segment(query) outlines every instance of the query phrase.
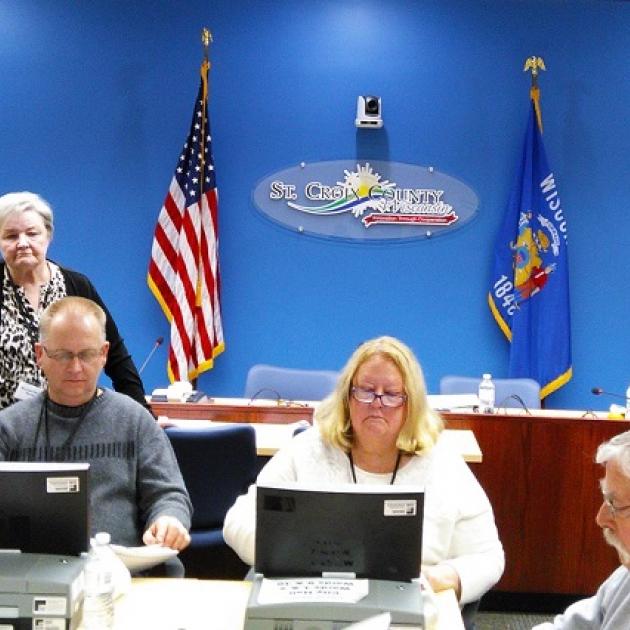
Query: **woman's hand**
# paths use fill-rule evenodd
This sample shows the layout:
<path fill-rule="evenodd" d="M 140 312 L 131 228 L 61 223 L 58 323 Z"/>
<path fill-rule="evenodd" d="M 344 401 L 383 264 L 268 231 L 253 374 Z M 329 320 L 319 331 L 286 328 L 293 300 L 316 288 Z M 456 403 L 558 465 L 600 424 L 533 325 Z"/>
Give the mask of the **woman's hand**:
<path fill-rule="evenodd" d="M 450 589 L 454 590 L 459 601 L 461 593 L 461 584 L 459 576 L 454 568 L 447 564 L 438 564 L 440 565 L 422 566 L 422 573 L 429 583 L 434 592 Z"/>

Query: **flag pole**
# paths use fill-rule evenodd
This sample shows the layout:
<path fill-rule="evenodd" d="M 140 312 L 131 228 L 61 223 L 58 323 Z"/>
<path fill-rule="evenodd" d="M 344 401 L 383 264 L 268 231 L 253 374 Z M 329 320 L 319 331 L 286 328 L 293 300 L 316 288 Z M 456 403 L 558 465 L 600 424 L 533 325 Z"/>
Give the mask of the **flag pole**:
<path fill-rule="evenodd" d="M 210 30 L 206 27 L 203 27 L 201 35 L 201 41 L 203 48 L 203 59 L 200 70 L 201 78 L 203 86 L 201 113 L 202 111 L 201 130 L 200 153 L 200 166 L 199 189 L 198 202 L 201 213 L 204 202 L 205 166 L 206 162 L 206 136 L 208 89 L 210 63 L 208 53 L 209 45 L 213 40 Z M 201 281 L 202 265 L 200 259 L 198 262 L 198 277 L 195 295 L 195 304 L 197 308 L 201 308 Z M 192 386 L 196 391 L 197 388 L 198 377 L 192 378 Z"/>
<path fill-rule="evenodd" d="M 208 97 L 209 70 L 211 66 L 208 55 L 209 45 L 213 40 L 212 35 L 208 28 L 204 27 L 202 30 L 201 39 L 204 51 L 204 56 L 201 67 L 201 76 L 203 83 L 203 97 L 202 112 L 205 114 L 207 105 Z M 205 133 L 206 119 L 205 115 L 202 118 L 202 131 L 201 158 L 201 173 L 204 174 L 205 162 L 205 149 L 206 151 L 205 140 L 206 135 Z M 200 176 L 199 183 L 199 199 L 201 204 L 204 187 L 204 178 Z"/>
<path fill-rule="evenodd" d="M 538 124 L 541 134 L 543 130 L 542 119 L 540 105 L 540 91 L 538 85 L 538 75 L 540 70 L 545 71 L 546 69 L 543 58 L 534 55 L 527 58 L 524 65 L 523 71 L 531 71 L 531 78 L 530 97 L 534 104 Z"/>
<path fill-rule="evenodd" d="M 212 38 L 209 29 L 204 29 L 201 35 L 203 51 L 198 88 L 195 94 L 193 111 L 187 136 L 179 155 L 157 222 L 152 245 L 147 282 L 170 324 L 171 339 L 167 367 L 167 374 L 171 382 L 188 380 L 196 386 L 198 375 L 214 366 L 214 358 L 225 350 L 220 308 L 220 280 L 218 250 L 218 216 L 217 195 L 207 103 L 208 97 L 208 48 Z"/>

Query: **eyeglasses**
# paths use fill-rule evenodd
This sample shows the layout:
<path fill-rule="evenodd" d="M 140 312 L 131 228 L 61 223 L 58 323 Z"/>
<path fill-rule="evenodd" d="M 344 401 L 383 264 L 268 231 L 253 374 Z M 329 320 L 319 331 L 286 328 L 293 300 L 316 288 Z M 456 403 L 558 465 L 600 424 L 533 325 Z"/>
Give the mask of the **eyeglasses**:
<path fill-rule="evenodd" d="M 390 393 L 377 394 L 372 390 L 365 389 L 358 387 L 352 387 L 351 392 L 354 399 L 363 404 L 371 404 L 374 400 L 378 398 L 383 406 L 391 408 L 400 407 L 407 400 L 407 396 L 404 394 L 388 394 Z"/>
<path fill-rule="evenodd" d="M 611 515 L 613 519 L 621 518 L 622 519 L 630 516 L 630 505 L 625 506 L 621 507 L 617 507 L 613 504 L 612 500 L 606 497 L 603 497 L 603 502 L 609 510 Z"/>
<path fill-rule="evenodd" d="M 85 349 L 76 353 L 66 350 L 50 350 L 43 346 L 42 345 L 43 350 L 50 359 L 57 361 L 63 364 L 70 364 L 76 357 L 82 363 L 90 363 L 96 360 L 100 356 L 102 355 L 103 349 Z"/>

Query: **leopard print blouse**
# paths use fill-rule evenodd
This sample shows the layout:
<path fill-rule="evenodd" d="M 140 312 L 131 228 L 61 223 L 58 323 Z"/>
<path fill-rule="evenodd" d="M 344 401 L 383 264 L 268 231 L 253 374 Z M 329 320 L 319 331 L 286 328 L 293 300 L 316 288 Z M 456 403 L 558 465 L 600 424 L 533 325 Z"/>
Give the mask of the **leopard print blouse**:
<path fill-rule="evenodd" d="M 0 328 L 0 409 L 8 406 L 15 402 L 14 394 L 20 381 L 26 381 L 35 385 L 44 386 L 46 381 L 36 363 L 31 330 L 37 328 L 42 311 L 50 304 L 59 300 L 67 295 L 65 282 L 59 267 L 53 263 L 48 262 L 51 277 L 48 283 L 40 288 L 40 298 L 39 307 L 36 313 L 26 297 L 23 288 L 15 285 L 11 280 L 7 265 L 4 266 L 3 287 L 3 301 Z"/>

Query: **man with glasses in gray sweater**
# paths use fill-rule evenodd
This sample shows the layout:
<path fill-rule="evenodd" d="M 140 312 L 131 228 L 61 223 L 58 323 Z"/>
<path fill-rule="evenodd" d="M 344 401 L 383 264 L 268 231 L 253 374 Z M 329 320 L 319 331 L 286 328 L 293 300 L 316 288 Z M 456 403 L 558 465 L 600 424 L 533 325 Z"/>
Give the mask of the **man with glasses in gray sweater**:
<path fill-rule="evenodd" d="M 47 389 L 0 411 L 0 460 L 86 462 L 90 464 L 90 491 L 91 535 L 99 531 L 109 532 L 113 543 L 129 546 L 159 544 L 179 551 L 190 543 L 189 531 L 192 506 L 170 443 L 147 409 L 127 396 L 96 386 L 107 357 L 108 345 L 105 336 L 105 313 L 95 302 L 82 297 L 65 297 L 46 308 L 40 319 L 39 342 L 35 344 L 36 359 L 47 380 Z"/>

